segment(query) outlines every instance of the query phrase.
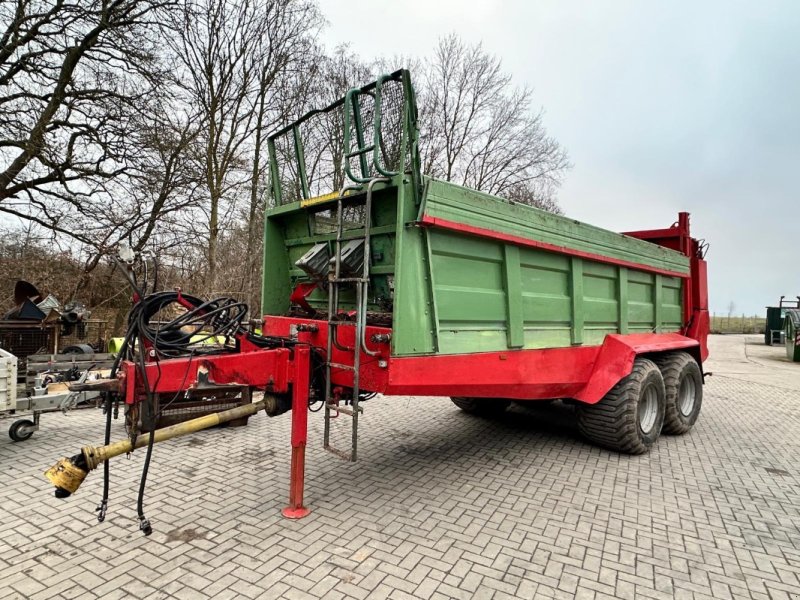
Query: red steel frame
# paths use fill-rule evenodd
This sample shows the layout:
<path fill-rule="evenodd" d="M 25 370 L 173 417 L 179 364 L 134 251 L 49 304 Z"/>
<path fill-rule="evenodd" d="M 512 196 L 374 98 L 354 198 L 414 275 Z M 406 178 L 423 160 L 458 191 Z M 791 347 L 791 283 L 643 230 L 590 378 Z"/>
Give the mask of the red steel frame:
<path fill-rule="evenodd" d="M 678 223 L 667 229 L 634 232 L 626 234 L 679 251 L 689 257 L 691 262 L 689 275 L 582 253 L 585 257 L 684 278 L 684 333 L 607 335 L 602 345 L 479 353 L 463 355 L 392 356 L 389 342 L 371 343 L 378 356 L 360 355 L 360 389 L 391 395 L 420 395 L 490 397 L 524 400 L 570 398 L 587 403 L 596 403 L 621 379 L 630 373 L 636 356 L 681 349 L 692 353 L 700 364 L 707 357 L 706 338 L 709 329 L 707 303 L 706 263 L 700 256 L 699 242 L 690 237 L 688 213 L 680 213 Z M 264 334 L 294 341 L 292 348 L 262 349 L 248 342 L 243 335 L 239 340 L 239 352 L 151 361 L 146 364 L 147 380 L 153 393 L 167 394 L 229 386 L 256 388 L 272 394 L 292 394 L 291 451 L 290 503 L 281 511 L 287 518 L 301 518 L 309 513 L 303 502 L 305 455 L 312 351 L 325 351 L 328 336 L 327 321 L 266 315 L 263 319 Z M 144 397 L 144 379 L 135 363 L 123 362 L 119 376 L 126 403 L 134 403 Z M 424 224 L 458 229 L 467 233 L 491 237 L 563 253 L 565 249 L 516 238 L 488 230 L 472 231 L 462 225 L 431 219 Z M 346 348 L 359 347 L 355 342 L 355 327 L 340 326 L 339 343 Z M 333 371 L 333 383 L 338 386 L 352 387 L 353 371 L 342 369 Z M 391 328 L 367 326 L 366 339 L 390 340 Z M 331 362 L 353 366 L 353 353 L 334 348 Z"/>
<path fill-rule="evenodd" d="M 307 440 L 307 422 L 311 365 L 311 350 L 308 344 L 299 344 L 290 349 L 286 348 L 264 349 L 242 343 L 244 352 L 169 359 L 148 362 L 145 367 L 151 392 L 169 396 L 173 394 L 178 395 L 186 391 L 218 390 L 227 387 L 239 388 L 244 387 L 256 388 L 272 394 L 292 394 L 291 445 L 292 449 L 289 503 L 281 512 L 288 518 L 303 518 L 310 511 L 303 505 L 305 451 Z M 123 360 L 119 375 L 126 404 L 132 404 L 144 397 L 144 381 L 138 364 Z M 246 341 L 243 337 L 239 344 Z"/>

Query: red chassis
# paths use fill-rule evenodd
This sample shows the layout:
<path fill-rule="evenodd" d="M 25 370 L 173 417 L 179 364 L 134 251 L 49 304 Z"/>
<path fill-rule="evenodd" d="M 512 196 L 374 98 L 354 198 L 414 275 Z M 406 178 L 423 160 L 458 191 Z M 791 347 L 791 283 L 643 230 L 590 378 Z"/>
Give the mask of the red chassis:
<path fill-rule="evenodd" d="M 589 403 L 598 402 L 619 380 L 630 372 L 637 355 L 684 348 L 699 358 L 702 352 L 699 341 L 677 334 L 633 334 L 629 335 L 608 335 L 601 346 L 482 353 L 467 355 L 404 357 L 390 357 L 388 344 L 384 346 L 385 354 L 376 358 L 361 355 L 361 389 L 391 395 L 480 396 L 525 400 L 570 398 Z M 304 470 L 311 364 L 311 353 L 324 346 L 327 325 L 325 321 L 268 316 L 264 318 L 265 334 L 289 338 L 299 325 L 315 324 L 317 331 L 296 333 L 298 343 L 294 348 L 254 349 L 238 353 L 189 358 L 167 359 L 147 364 L 147 378 L 154 393 L 177 394 L 207 387 L 246 386 L 274 394 L 291 394 L 292 411 L 290 501 L 282 513 L 289 518 L 300 518 L 309 513 L 303 502 Z M 135 402 L 140 395 L 141 383 L 135 363 L 126 362 L 122 365 L 126 403 Z M 341 370 L 333 375 L 334 383 L 343 387 L 352 386 L 352 371 Z M 340 328 L 340 343 L 352 345 L 353 329 Z M 352 364 L 352 355 L 334 351 L 333 362 Z M 387 328 L 368 327 L 368 339 L 374 334 L 391 332 Z"/>
<path fill-rule="evenodd" d="M 602 345 L 559 348 L 477 353 L 468 355 L 392 356 L 389 343 L 391 328 L 367 326 L 366 337 L 372 349 L 378 356 L 360 355 L 360 390 L 392 395 L 462 396 L 530 400 L 568 398 L 591 404 L 598 402 L 617 382 L 630 373 L 636 356 L 681 349 L 691 353 L 700 365 L 707 355 L 706 340 L 709 329 L 707 302 L 706 263 L 701 257 L 701 244 L 689 236 L 688 214 L 682 212 L 676 224 L 666 229 L 635 232 L 627 234 L 680 251 L 690 258 L 690 275 L 684 277 L 684 327 L 681 333 L 607 335 Z M 321 400 L 322 392 L 311 388 L 312 353 L 324 354 L 328 334 L 326 321 L 290 317 L 264 316 L 263 334 L 293 341 L 292 347 L 265 349 L 254 346 L 243 337 L 239 341 L 239 352 L 162 360 L 146 363 L 146 380 L 133 362 L 123 362 L 120 375 L 126 403 L 138 402 L 144 395 L 143 381 L 147 381 L 153 393 L 169 395 L 206 388 L 249 387 L 280 396 L 291 394 L 292 422 L 292 460 L 289 504 L 282 513 L 289 518 L 300 518 L 309 512 L 303 505 L 304 460 L 307 437 L 307 406 L 312 395 Z M 332 383 L 343 388 L 353 387 L 353 370 L 339 369 L 332 372 Z M 342 347 L 354 348 L 355 327 L 340 326 L 338 337 Z M 329 362 L 353 366 L 353 351 L 341 351 L 335 348 Z"/>
<path fill-rule="evenodd" d="M 153 394 L 177 395 L 187 392 L 230 387 L 251 387 L 271 394 L 282 395 L 291 394 L 292 425 L 291 438 L 292 451 L 289 504 L 282 512 L 287 518 L 301 518 L 309 513 L 303 504 L 305 450 L 307 439 L 307 412 L 310 389 L 311 351 L 309 345 L 299 344 L 291 348 L 261 349 L 240 340 L 243 352 L 168 359 L 146 363 L 146 378 Z M 132 404 L 142 399 L 145 381 L 136 363 L 125 361 L 121 364 L 119 376 L 126 404 Z"/>

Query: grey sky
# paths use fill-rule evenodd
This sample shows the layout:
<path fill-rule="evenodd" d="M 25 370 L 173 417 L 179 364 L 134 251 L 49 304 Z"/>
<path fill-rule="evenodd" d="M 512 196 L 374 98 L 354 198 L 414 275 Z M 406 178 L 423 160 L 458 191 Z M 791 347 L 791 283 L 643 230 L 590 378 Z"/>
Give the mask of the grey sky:
<path fill-rule="evenodd" d="M 797 180 L 800 172 L 800 1 L 740 2 L 719 0 L 702 2 L 466 0 L 322 0 L 322 7 L 330 23 L 323 37 L 329 46 L 348 41 L 361 56 L 428 55 L 438 36 L 454 31 L 470 42 L 482 41 L 486 49 L 500 57 L 517 82 L 535 88 L 535 101 L 546 109 L 545 126 L 568 149 L 573 166 L 558 197 L 568 216 L 617 231 L 669 226 L 683 209 L 692 213 L 694 233 L 710 241 L 709 266 L 711 310 L 723 314 L 732 300 L 737 314 L 760 314 L 781 295 L 800 295 L 797 242 L 800 226 Z"/>

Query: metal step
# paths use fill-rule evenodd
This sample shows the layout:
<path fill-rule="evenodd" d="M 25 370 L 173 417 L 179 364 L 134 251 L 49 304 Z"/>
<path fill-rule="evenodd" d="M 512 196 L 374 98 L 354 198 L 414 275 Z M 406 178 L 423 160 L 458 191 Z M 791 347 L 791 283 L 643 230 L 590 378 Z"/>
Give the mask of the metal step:
<path fill-rule="evenodd" d="M 352 455 L 352 452 L 347 452 L 334 447 L 329 445 L 323 447 L 325 450 L 346 461 L 351 462 L 355 462 Z"/>
<path fill-rule="evenodd" d="M 345 406 L 335 405 L 328 402 L 328 408 L 333 411 L 353 417 L 356 413 L 363 414 L 363 408 L 357 405 L 355 409 L 349 408 Z"/>

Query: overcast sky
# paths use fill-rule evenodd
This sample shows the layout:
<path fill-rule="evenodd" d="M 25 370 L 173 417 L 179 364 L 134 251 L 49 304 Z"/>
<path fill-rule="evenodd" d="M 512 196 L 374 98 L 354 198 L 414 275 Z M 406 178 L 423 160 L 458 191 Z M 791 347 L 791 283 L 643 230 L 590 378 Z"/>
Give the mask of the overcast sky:
<path fill-rule="evenodd" d="M 726 0 L 685 2 L 525 0 L 321 0 L 329 25 L 322 37 L 329 47 L 346 41 L 361 56 L 429 55 L 438 37 L 453 31 L 469 42 L 482 42 L 487 50 L 499 57 L 518 84 L 534 88 L 535 102 L 544 108 L 546 129 L 566 147 L 574 166 L 567 176 L 558 198 L 568 216 L 616 231 L 670 226 L 682 209 L 692 213 L 693 234 L 710 241 L 709 266 L 711 311 L 725 314 L 731 301 L 737 314 L 759 314 L 782 295 L 800 295 L 800 210 L 798 183 L 800 172 L 800 4 L 797 0 L 745 2 Z"/>

